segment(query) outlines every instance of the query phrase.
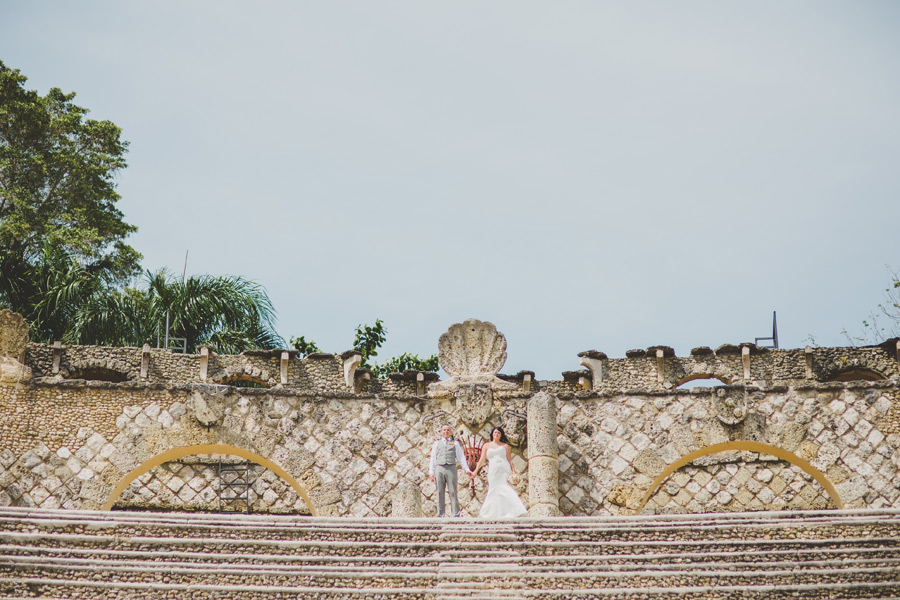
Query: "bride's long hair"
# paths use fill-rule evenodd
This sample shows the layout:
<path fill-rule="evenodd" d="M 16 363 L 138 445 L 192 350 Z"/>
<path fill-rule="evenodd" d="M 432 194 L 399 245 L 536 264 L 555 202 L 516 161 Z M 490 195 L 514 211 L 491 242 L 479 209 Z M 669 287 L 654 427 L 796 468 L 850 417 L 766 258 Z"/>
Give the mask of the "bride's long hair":
<path fill-rule="evenodd" d="M 505 433 L 502 428 L 498 426 L 493 428 L 490 435 L 490 440 L 493 441 L 493 431 L 499 431 L 501 435 L 500 442 L 505 444 L 509 444 L 509 441 Z"/>

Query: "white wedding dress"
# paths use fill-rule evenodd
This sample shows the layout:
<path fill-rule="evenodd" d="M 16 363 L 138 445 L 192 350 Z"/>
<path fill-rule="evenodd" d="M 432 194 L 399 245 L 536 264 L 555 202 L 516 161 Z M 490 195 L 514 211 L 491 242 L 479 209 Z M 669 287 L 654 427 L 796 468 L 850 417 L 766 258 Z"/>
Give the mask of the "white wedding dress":
<path fill-rule="evenodd" d="M 488 469 L 488 492 L 484 500 L 478 518 L 492 519 L 513 518 L 526 514 L 527 510 L 514 489 L 508 484 L 507 479 L 512 472 L 506 456 L 506 447 L 496 447 L 487 449 Z"/>

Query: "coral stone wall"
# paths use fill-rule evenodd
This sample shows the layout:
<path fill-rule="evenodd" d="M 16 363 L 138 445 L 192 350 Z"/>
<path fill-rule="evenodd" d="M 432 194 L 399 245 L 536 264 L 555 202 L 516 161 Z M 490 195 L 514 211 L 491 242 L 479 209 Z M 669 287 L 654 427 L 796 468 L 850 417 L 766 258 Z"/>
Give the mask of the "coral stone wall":
<path fill-rule="evenodd" d="M 359 355 L 314 355 L 301 360 L 282 350 L 229 355 L 182 355 L 159 349 L 27 345 L 21 370 L 18 356 L 5 356 L 0 399 L 0 505 L 100 508 L 112 497 L 116 507 L 206 510 L 219 509 L 219 463 L 241 463 L 247 455 L 272 464 L 251 464 L 250 507 L 252 511 L 328 515 L 385 516 L 397 513 L 400 502 L 434 515 L 435 490 L 427 475 L 428 454 L 442 424 L 449 423 L 464 442 L 474 435 L 486 440 L 492 427 L 501 424 L 510 436 L 516 469 L 523 475 L 516 488 L 529 506 L 526 404 L 540 390 L 555 396 L 558 455 L 558 509 L 565 515 L 633 514 L 647 497 L 646 512 L 677 512 L 831 507 L 900 507 L 900 373 L 896 340 L 874 347 L 767 350 L 750 344 L 696 349 L 688 357 L 678 357 L 666 346 L 630 351 L 625 359 L 610 359 L 596 350 L 580 354 L 583 369 L 567 373 L 558 381 L 533 381 L 531 373 L 451 386 L 430 374 L 409 372 L 378 380 L 357 367 Z M 475 516 L 486 491 L 481 478 L 472 491 L 461 473 L 459 493 L 464 513 Z M 742 441 L 764 444 L 776 454 L 732 448 L 705 454 L 705 448 Z M 677 389 L 678 384 L 697 377 L 715 377 L 730 385 L 713 388 Z M 196 447 L 201 449 L 155 464 L 163 453 Z M 202 450 L 213 445 L 243 452 L 245 456 Z M 676 463 L 694 451 L 702 455 L 677 468 Z"/>
<path fill-rule="evenodd" d="M 393 494 L 404 480 L 422 489 L 424 511 L 434 512 L 434 484 L 426 477 L 430 448 L 442 423 L 449 422 L 466 438 L 477 433 L 486 439 L 492 426 L 501 423 L 502 412 L 476 432 L 455 422 L 448 403 L 407 396 L 379 397 L 347 394 L 314 397 L 277 390 L 231 388 L 226 386 L 146 386 L 70 381 L 57 384 L 44 382 L 18 389 L 0 387 L 0 411 L 15 418 L 2 421 L 3 445 L 0 455 L 0 505 L 15 505 L 75 508 L 100 508 L 116 484 L 144 462 L 168 450 L 200 444 L 227 444 L 272 459 L 299 481 L 319 515 L 390 516 Z M 199 455 L 168 462 L 137 478 L 118 499 L 116 507 L 209 510 L 219 509 L 218 457 Z M 252 511 L 310 513 L 310 507 L 282 478 L 256 464 L 249 493 Z M 467 488 L 460 490 L 467 514 L 475 514 L 486 489 L 480 480 L 474 498 Z M 200 401 L 217 419 L 208 428 L 197 420 Z M 522 449 L 514 449 L 518 470 L 528 473 Z"/>
<path fill-rule="evenodd" d="M 759 389 L 731 390 L 741 396 L 747 395 L 746 416 L 731 425 L 720 420 L 720 406 L 728 402 L 714 389 L 698 389 L 648 395 L 632 394 L 601 396 L 581 394 L 560 402 L 560 507 L 564 514 L 624 514 L 637 508 L 656 477 L 681 457 L 705 447 L 740 440 L 762 442 L 793 453 L 823 473 L 836 488 L 845 507 L 899 506 L 900 494 L 896 483 L 900 469 L 900 436 L 896 425 L 900 411 L 896 384 L 838 384 L 779 388 L 767 392 Z M 652 511 L 702 511 L 822 507 L 830 502 L 810 475 L 765 454 L 736 451 L 699 458 L 668 477 L 647 507 Z"/>

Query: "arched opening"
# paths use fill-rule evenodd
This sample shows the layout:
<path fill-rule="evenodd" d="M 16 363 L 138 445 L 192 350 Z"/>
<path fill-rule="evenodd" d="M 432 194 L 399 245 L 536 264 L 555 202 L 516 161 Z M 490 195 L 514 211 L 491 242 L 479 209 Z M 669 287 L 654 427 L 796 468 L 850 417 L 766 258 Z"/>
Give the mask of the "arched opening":
<path fill-rule="evenodd" d="M 306 491 L 293 476 L 286 472 L 283 468 L 272 461 L 248 450 L 225 444 L 199 444 L 172 449 L 155 456 L 141 464 L 125 476 L 113 490 L 102 510 L 111 510 L 116 501 L 130 484 L 143 474 L 164 463 L 188 456 L 199 454 L 216 454 L 231 455 L 246 459 L 258 464 L 270 470 L 285 481 L 293 488 L 308 507 L 312 516 L 317 516 L 317 511 Z"/>
<path fill-rule="evenodd" d="M 699 458 L 722 452 L 736 450 L 762 453 L 771 455 L 795 465 L 811 476 L 825 489 L 837 509 L 843 508 L 843 504 L 835 488 L 822 472 L 812 466 L 809 462 L 786 450 L 766 443 L 741 440 L 717 444 L 691 452 L 672 463 L 654 480 L 642 500 L 635 514 L 639 514 L 645 507 L 647 503 L 668 477 L 684 466 Z"/>
<path fill-rule="evenodd" d="M 699 373 L 690 375 L 680 380 L 676 387 L 682 389 L 690 389 L 698 387 L 712 387 L 722 385 L 729 385 L 731 383 L 714 375 L 705 373 Z"/>
<path fill-rule="evenodd" d="M 270 386 L 266 382 L 248 375 L 241 375 L 223 379 L 220 383 L 223 385 L 227 385 L 235 387 L 257 389 L 268 389 Z"/>
<path fill-rule="evenodd" d="M 102 367 L 92 367 L 78 370 L 69 375 L 67 379 L 79 379 L 87 381 L 98 381 L 114 383 L 120 383 L 128 380 L 128 376 L 117 371 Z"/>
<path fill-rule="evenodd" d="M 827 381 L 836 382 L 865 381 L 878 381 L 886 379 L 885 376 L 873 370 L 866 368 L 856 367 L 840 371 L 830 377 Z"/>

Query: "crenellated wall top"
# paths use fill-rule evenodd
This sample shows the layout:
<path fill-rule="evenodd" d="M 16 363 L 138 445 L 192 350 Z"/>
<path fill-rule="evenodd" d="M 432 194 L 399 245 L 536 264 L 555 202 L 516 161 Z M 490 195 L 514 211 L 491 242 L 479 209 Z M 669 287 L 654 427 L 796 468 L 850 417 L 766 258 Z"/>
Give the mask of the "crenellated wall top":
<path fill-rule="evenodd" d="M 102 381 L 112 384 L 200 384 L 273 389 L 289 389 L 295 392 L 354 394 L 390 393 L 403 395 L 426 396 L 431 386 L 446 387 L 436 374 L 411 371 L 381 379 L 374 378 L 369 370 L 357 368 L 357 353 L 349 352 L 343 355 L 319 354 L 298 358 L 295 352 L 278 350 L 230 355 L 221 355 L 203 348 L 200 354 L 182 354 L 162 349 L 30 344 L 25 349 L 25 364 L 37 380 L 63 381 L 68 380 Z M 582 369 L 564 372 L 558 380 L 535 381 L 533 372 L 523 372 L 514 376 L 497 374 L 506 387 L 494 391 L 501 396 L 530 395 L 544 389 L 561 392 L 634 390 L 650 392 L 672 390 L 694 380 L 709 380 L 709 386 L 734 385 L 799 385 L 813 383 L 886 380 L 900 378 L 900 340 L 893 339 L 877 346 L 786 349 L 768 349 L 746 344 L 694 349 L 688 356 L 678 356 L 668 347 L 656 346 L 643 350 L 630 350 L 625 358 L 610 358 L 603 352 L 592 350 L 577 354 Z"/>
<path fill-rule="evenodd" d="M 296 393 L 325 394 L 390 394 L 437 398 L 466 395 L 483 399 L 486 411 L 493 397 L 529 396 L 544 389 L 562 393 L 585 391 L 668 391 L 698 379 L 711 380 L 713 385 L 802 385 L 807 383 L 900 380 L 900 338 L 893 338 L 878 345 L 859 347 L 808 347 L 800 349 L 772 349 L 748 343 L 693 348 L 688 356 L 679 357 L 669 345 L 629 350 L 624 358 L 612 358 L 598 350 L 587 350 L 576 355 L 583 369 L 564 372 L 560 380 L 535 381 L 533 371 L 522 371 L 515 376 L 499 374 L 506 358 L 506 339 L 492 323 L 471 319 L 453 325 L 439 340 L 440 362 L 450 378 L 442 382 L 436 374 L 411 371 L 377 380 L 369 369 L 360 369 L 361 354 L 351 350 L 339 355 L 319 353 L 300 358 L 294 350 L 255 350 L 236 355 L 223 355 L 201 346 L 199 354 L 182 354 L 159 348 L 110 347 L 28 343 L 26 326 L 21 316 L 4 310 L 0 314 L 0 352 L 7 364 L 7 379 L 17 385 L 33 378 L 39 381 L 98 381 L 110 384 L 220 385 L 249 388 L 288 389 Z"/>

